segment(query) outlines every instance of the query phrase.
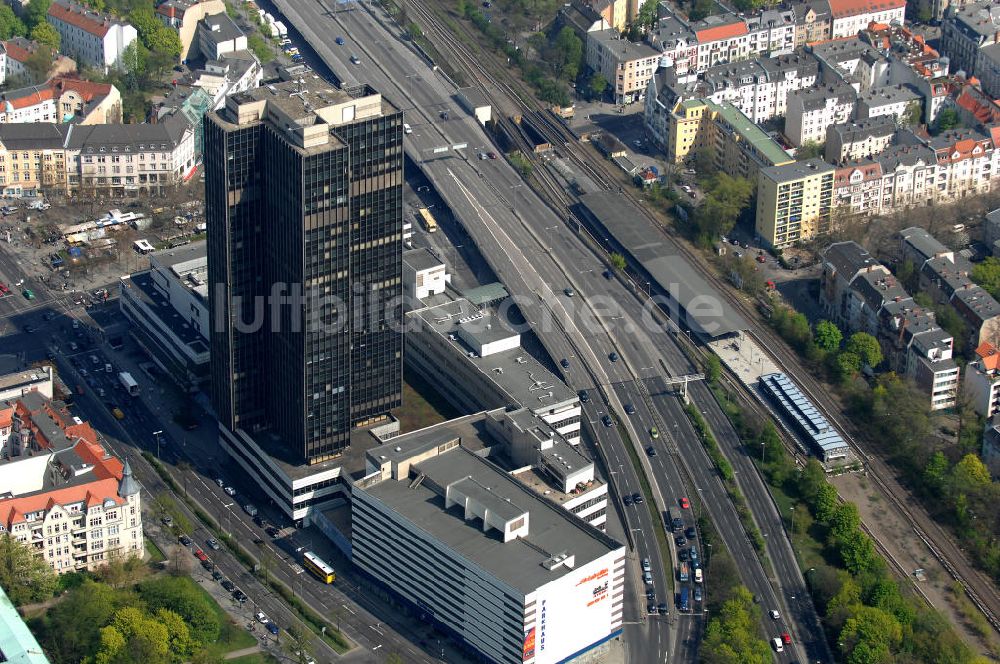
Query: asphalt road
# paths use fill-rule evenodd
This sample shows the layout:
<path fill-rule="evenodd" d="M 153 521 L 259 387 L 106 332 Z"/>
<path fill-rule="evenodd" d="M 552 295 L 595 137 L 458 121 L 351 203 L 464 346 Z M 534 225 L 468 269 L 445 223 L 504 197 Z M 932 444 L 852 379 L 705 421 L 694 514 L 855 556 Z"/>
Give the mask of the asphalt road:
<path fill-rule="evenodd" d="M 503 160 L 478 160 L 475 152 L 491 149 L 489 140 L 475 120 L 463 113 L 454 99 L 452 84 L 413 55 L 398 34 L 383 29 L 369 14 L 369 8 L 334 13 L 324 2 L 291 5 L 287 0 L 274 3 L 305 38 L 320 59 L 341 76 L 367 81 L 404 110 L 406 121 L 414 128 L 405 145 L 408 154 L 433 184 L 510 292 L 518 296 L 518 304 L 552 357 L 571 362 L 564 378 L 576 389 L 596 384 L 613 413 L 623 413 L 622 404 L 611 385 L 664 374 L 660 360 L 676 364 L 681 353 L 660 329 L 645 330 L 631 311 L 597 317 L 597 325 L 585 324 L 596 310 L 590 302 L 582 307 L 560 293 L 569 284 L 582 294 L 605 288 L 615 304 L 635 303 L 634 295 L 614 280 L 601 287 L 603 265 L 577 240 L 558 217 L 524 185 L 518 174 Z M 659 646 L 648 640 L 633 651 L 635 661 L 658 661 Z M 738 527 L 735 512 L 723 491 L 717 511 L 726 512 Z M 622 422 L 632 440 L 641 440 L 627 418 Z M 623 358 L 612 364 L 606 358 L 613 350 Z M 700 446 L 690 430 L 684 432 L 689 444 Z M 352 53 L 361 57 L 360 66 L 348 62 Z M 335 36 L 345 36 L 345 46 L 334 45 Z M 740 529 L 732 533 L 737 541 L 746 537 Z M 708 460 L 703 449 L 697 459 Z M 766 576 L 759 581 L 769 589 Z"/>

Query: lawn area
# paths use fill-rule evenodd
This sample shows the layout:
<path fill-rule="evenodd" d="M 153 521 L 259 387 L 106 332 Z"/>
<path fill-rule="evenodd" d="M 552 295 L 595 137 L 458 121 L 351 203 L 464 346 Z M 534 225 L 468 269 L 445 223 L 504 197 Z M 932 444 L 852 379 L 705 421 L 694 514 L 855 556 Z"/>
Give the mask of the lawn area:
<path fill-rule="evenodd" d="M 216 612 L 221 626 L 220 636 L 217 642 L 213 644 L 208 644 L 207 649 L 211 654 L 220 655 L 256 645 L 256 639 L 240 625 L 236 624 L 226 612 L 207 591 L 193 580 L 187 578 L 191 585 L 197 588 L 200 593 L 204 594 Z"/>
<path fill-rule="evenodd" d="M 226 661 L 233 664 L 274 664 L 279 661 L 271 655 L 266 653 L 257 653 L 232 659 L 227 659 Z"/>
<path fill-rule="evenodd" d="M 154 542 L 147 537 L 145 540 L 145 547 L 146 551 L 149 555 L 148 564 L 157 564 L 166 560 L 166 556 Z"/>
<path fill-rule="evenodd" d="M 403 392 L 402 397 L 403 405 L 393 413 L 400 420 L 400 431 L 404 433 L 416 430 L 442 422 L 459 415 L 434 389 L 430 384 L 411 372 L 404 372 Z"/>

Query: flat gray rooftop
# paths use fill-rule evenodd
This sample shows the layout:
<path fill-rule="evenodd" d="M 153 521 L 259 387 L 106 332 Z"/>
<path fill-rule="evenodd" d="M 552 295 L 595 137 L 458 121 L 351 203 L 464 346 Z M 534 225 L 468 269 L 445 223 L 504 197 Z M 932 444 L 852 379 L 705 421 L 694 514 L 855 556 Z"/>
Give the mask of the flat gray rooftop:
<path fill-rule="evenodd" d="M 416 271 L 421 271 L 444 265 L 444 262 L 439 259 L 428 249 L 424 247 L 403 251 L 403 262 L 412 269 Z"/>
<path fill-rule="evenodd" d="M 169 268 L 191 262 L 204 261 L 207 267 L 207 240 L 200 241 L 174 248 L 164 249 L 150 254 L 150 260 L 155 259 L 163 268 Z"/>
<path fill-rule="evenodd" d="M 155 284 L 149 271 L 134 273 L 122 282 L 138 300 L 142 301 L 167 328 L 196 353 L 207 352 L 206 339 L 201 335 L 200 331 L 177 312 L 167 296 L 163 294 Z"/>
<path fill-rule="evenodd" d="M 644 215 L 622 196 L 609 192 L 596 192 L 582 196 L 581 201 L 590 215 L 634 261 L 640 264 L 662 291 L 670 295 L 681 308 L 689 325 L 698 333 L 711 337 L 719 337 L 746 329 L 748 324 L 715 289 L 709 285 L 679 252 L 676 246 Z"/>
<path fill-rule="evenodd" d="M 362 490 L 475 566 L 484 569 L 501 581 L 526 594 L 571 572 L 565 565 L 550 570 L 542 565 L 552 557 L 564 553 L 575 556 L 575 567 L 580 567 L 610 552 L 623 549 L 623 545 L 584 523 L 562 508 L 542 499 L 482 458 L 460 446 L 451 451 L 416 464 L 414 472 L 425 473 L 426 479 L 412 489 L 410 479 L 384 481 Z M 449 484 L 471 478 L 494 499 L 509 502 L 528 514 L 529 530 L 527 536 L 504 543 L 494 529 L 483 533 L 480 519 L 465 521 L 463 510 L 457 506 L 445 511 L 443 489 Z M 436 492 L 431 486 L 441 487 L 441 493 Z"/>
<path fill-rule="evenodd" d="M 478 309 L 464 299 L 454 301 L 416 311 L 408 315 L 419 316 L 427 327 L 434 329 L 440 337 L 439 343 L 450 346 L 455 354 L 461 356 L 461 361 L 469 362 L 510 397 L 510 405 L 516 404 L 534 411 L 577 399 L 576 393 L 524 349 L 520 347 L 482 357 L 476 355 L 469 357 L 470 348 L 465 345 L 456 331 L 460 326 L 459 321 L 478 313 Z"/>
<path fill-rule="evenodd" d="M 0 390 L 6 390 L 21 385 L 31 384 L 46 378 L 46 373 L 40 369 L 30 368 L 14 373 L 0 375 Z"/>

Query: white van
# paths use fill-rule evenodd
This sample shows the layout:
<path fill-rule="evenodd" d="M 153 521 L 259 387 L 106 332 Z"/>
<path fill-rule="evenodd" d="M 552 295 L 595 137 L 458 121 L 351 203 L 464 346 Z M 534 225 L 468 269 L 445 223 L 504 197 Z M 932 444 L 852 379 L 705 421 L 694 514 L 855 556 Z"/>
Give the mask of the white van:
<path fill-rule="evenodd" d="M 695 583 L 703 583 L 703 573 L 701 567 L 695 569 L 694 574 L 694 579 Z"/>
<path fill-rule="evenodd" d="M 774 637 L 771 642 L 773 648 L 776 652 L 780 653 L 784 650 L 782 641 L 780 637 Z"/>
<path fill-rule="evenodd" d="M 403 123 L 403 127 L 405 135 L 406 134 L 412 134 L 412 126 L 407 123 Z"/>

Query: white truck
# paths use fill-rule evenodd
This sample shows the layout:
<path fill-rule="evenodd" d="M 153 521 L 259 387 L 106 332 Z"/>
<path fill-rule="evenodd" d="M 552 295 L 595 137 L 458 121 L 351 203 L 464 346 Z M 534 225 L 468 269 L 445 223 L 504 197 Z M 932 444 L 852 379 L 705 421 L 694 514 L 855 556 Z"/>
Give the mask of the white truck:
<path fill-rule="evenodd" d="M 271 37 L 276 38 L 279 36 L 279 30 L 276 22 L 268 23 L 267 28 Z"/>
<path fill-rule="evenodd" d="M 287 28 L 283 22 L 279 21 L 275 21 L 274 25 L 278 32 L 278 37 L 282 38 L 287 37 L 288 32 Z"/>
<path fill-rule="evenodd" d="M 131 396 L 137 396 L 139 393 L 139 385 L 128 372 L 119 372 L 119 380 L 127 392 Z"/>

